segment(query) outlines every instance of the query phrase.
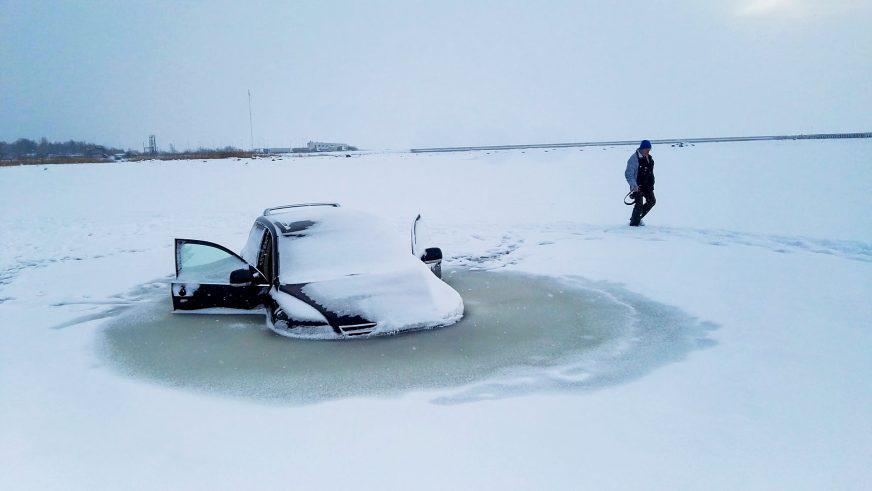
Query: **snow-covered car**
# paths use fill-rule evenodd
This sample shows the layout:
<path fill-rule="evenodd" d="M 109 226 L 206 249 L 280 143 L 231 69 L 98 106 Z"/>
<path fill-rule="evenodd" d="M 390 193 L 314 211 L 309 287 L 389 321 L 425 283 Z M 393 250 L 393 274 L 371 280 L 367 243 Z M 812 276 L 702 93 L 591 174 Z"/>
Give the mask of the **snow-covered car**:
<path fill-rule="evenodd" d="M 378 335 L 445 326 L 456 322 L 463 316 L 464 306 L 460 295 L 441 279 L 442 251 L 438 248 L 420 249 L 417 244 L 419 216 L 412 223 L 410 243 L 376 217 L 331 203 L 312 203 L 267 208 L 255 222 L 240 255 L 223 246 L 199 240 L 175 239 L 176 277 L 171 286 L 173 311 L 191 313 L 251 313 L 265 309 L 269 328 L 283 336 L 309 338 L 340 338 Z"/>

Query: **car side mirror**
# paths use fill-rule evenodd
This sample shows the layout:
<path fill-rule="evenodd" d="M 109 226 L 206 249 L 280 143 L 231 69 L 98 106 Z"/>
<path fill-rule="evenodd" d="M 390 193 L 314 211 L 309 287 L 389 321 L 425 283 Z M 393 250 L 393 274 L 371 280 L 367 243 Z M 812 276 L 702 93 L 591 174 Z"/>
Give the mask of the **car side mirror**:
<path fill-rule="evenodd" d="M 253 269 L 249 268 L 247 269 L 242 269 L 236 270 L 231 272 L 229 281 L 232 286 L 248 286 L 254 283 L 255 279 L 257 275 Z"/>
<path fill-rule="evenodd" d="M 442 278 L 442 272 L 441 263 L 443 258 L 443 254 L 440 248 L 427 248 L 421 256 L 421 259 L 427 266 L 438 278 Z"/>
<path fill-rule="evenodd" d="M 440 261 L 443 259 L 443 254 L 440 248 L 427 248 L 424 253 L 421 257 L 421 260 L 426 263 L 430 263 Z"/>

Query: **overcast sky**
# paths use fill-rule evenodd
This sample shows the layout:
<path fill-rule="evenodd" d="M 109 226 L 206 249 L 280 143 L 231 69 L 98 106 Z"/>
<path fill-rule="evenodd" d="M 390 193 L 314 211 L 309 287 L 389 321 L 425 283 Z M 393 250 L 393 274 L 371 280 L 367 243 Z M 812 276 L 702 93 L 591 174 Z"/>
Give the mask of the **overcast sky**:
<path fill-rule="evenodd" d="M 555 1 L 297 2 L 281 1 L 53 2 L 0 0 L 0 140 L 47 137 L 51 140 L 79 139 L 140 149 L 148 134 L 156 134 L 160 147 L 249 146 L 247 90 L 252 92 L 255 146 L 298 146 L 310 139 L 346 142 L 368 148 L 491 144 L 872 130 L 872 1 L 761 0 L 604 2 L 600 1 Z"/>

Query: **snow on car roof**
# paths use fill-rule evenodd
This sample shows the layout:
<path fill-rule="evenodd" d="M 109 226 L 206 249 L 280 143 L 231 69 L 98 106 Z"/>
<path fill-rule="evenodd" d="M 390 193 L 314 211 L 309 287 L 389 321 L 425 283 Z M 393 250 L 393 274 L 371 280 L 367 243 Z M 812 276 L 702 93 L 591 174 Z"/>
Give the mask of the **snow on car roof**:
<path fill-rule="evenodd" d="M 407 238 L 375 216 L 351 209 L 328 206 L 290 208 L 264 216 L 274 224 L 278 234 L 279 266 L 280 283 L 289 284 L 305 283 L 350 276 L 398 271 L 414 268 L 419 261 L 412 255 Z"/>

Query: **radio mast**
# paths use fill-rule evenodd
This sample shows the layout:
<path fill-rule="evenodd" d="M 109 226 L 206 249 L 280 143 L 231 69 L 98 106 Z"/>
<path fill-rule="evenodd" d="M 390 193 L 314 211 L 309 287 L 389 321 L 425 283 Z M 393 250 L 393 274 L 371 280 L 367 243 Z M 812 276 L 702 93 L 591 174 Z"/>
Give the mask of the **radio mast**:
<path fill-rule="evenodd" d="M 248 105 L 249 111 L 250 133 L 250 150 L 254 151 L 253 132 L 252 112 L 251 107 L 251 98 L 250 89 L 248 89 Z"/>

